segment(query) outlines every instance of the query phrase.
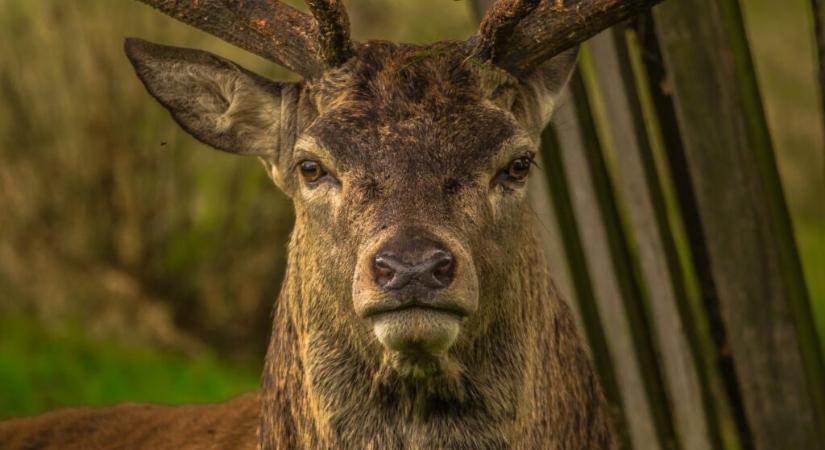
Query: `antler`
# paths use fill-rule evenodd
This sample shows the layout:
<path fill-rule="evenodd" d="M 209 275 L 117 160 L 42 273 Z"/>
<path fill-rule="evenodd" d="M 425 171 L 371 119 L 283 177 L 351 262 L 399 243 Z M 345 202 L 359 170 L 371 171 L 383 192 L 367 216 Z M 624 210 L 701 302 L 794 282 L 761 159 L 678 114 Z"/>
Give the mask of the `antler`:
<path fill-rule="evenodd" d="M 284 66 L 306 78 L 318 78 L 327 68 L 339 66 L 355 54 L 349 31 L 349 21 L 341 0 L 306 0 L 315 20 L 277 0 L 139 0 L 179 20 L 215 35 L 238 46 Z M 477 35 L 470 41 L 471 55 L 482 60 L 488 60 L 517 76 L 528 74 L 539 64 L 593 36 L 602 30 L 658 4 L 663 0 L 498 0 L 486 13 Z"/>
<path fill-rule="evenodd" d="M 336 67 L 355 55 L 350 38 L 350 27 L 348 17 L 342 2 L 337 0 L 306 0 L 307 5 L 318 23 L 318 29 L 320 36 L 320 55 L 323 61 L 329 66 Z"/>
<path fill-rule="evenodd" d="M 317 78 L 329 67 L 340 65 L 354 54 L 349 36 L 349 24 L 343 5 L 337 0 L 307 0 L 316 22 L 305 14 L 277 0 L 139 0 L 173 17 L 267 59 L 282 65 L 306 78 Z"/>
<path fill-rule="evenodd" d="M 486 12 L 473 45 L 472 55 L 482 60 L 490 60 L 500 67 L 517 76 L 528 74 L 539 64 L 593 36 L 604 29 L 644 11 L 661 2 L 663 0 L 499 0 Z"/>
<path fill-rule="evenodd" d="M 482 60 L 496 60 L 499 52 L 505 49 L 506 44 L 515 30 L 516 26 L 538 6 L 541 0 L 502 0 L 494 3 L 485 14 L 479 27 L 478 40 L 473 55 Z"/>

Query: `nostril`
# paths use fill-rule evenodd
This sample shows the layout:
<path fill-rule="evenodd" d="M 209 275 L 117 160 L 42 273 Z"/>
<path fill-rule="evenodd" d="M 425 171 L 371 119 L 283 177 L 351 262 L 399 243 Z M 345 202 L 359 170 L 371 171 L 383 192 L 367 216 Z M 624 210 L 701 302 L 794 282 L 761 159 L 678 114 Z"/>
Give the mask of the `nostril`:
<path fill-rule="evenodd" d="M 379 254 L 374 260 L 373 266 L 376 282 L 379 286 L 384 287 L 392 281 L 396 274 L 396 272 L 391 265 L 388 257 Z"/>
<path fill-rule="evenodd" d="M 386 292 L 404 289 L 409 287 L 415 291 L 417 295 L 432 295 L 426 292 L 445 288 L 450 285 L 455 277 L 456 269 L 456 261 L 453 254 L 441 243 L 428 237 L 419 235 L 409 236 L 403 234 L 393 238 L 384 244 L 374 255 L 371 262 L 371 275 L 375 286 Z"/>
<path fill-rule="evenodd" d="M 436 283 L 436 287 L 446 287 L 452 281 L 454 269 L 454 262 L 453 258 L 450 254 L 443 252 L 438 252 L 432 259 L 432 269 L 431 273 L 433 278 Z"/>

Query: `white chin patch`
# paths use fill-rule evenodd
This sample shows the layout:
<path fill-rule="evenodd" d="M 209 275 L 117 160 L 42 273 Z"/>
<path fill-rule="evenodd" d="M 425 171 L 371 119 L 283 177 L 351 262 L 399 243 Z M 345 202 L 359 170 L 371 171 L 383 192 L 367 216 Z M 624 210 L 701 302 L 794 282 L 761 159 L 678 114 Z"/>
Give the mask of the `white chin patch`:
<path fill-rule="evenodd" d="M 454 343 L 460 330 L 461 319 L 450 313 L 428 309 L 416 308 L 411 308 L 403 310 L 385 313 L 373 318 L 373 329 L 377 338 L 388 350 L 403 353 L 427 353 L 434 356 L 442 354 Z"/>

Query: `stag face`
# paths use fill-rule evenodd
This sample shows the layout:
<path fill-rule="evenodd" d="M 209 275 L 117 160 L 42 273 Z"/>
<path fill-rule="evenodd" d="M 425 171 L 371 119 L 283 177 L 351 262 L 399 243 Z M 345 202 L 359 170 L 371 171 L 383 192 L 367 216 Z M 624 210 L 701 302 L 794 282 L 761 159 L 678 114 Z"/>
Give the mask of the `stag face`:
<path fill-rule="evenodd" d="M 518 248 L 525 211 L 525 184 L 535 152 L 536 135 L 511 112 L 513 95 L 495 99 L 485 89 L 485 74 L 461 62 L 462 56 L 448 47 L 427 48 L 380 43 L 363 46 L 352 63 L 306 88 L 317 113 L 297 139 L 290 165 L 295 170 L 282 174 L 296 202 L 301 224 L 314 230 L 307 235 L 318 243 L 315 250 L 327 253 L 330 267 L 318 268 L 322 272 L 347 270 L 351 284 L 351 311 L 369 327 L 386 350 L 410 356 L 438 356 L 447 351 L 462 331 L 462 325 L 480 326 L 492 309 L 479 302 L 479 280 L 492 278 L 478 255 L 506 264 L 506 248 Z"/>
<path fill-rule="evenodd" d="M 525 188 L 541 130 L 548 120 L 558 91 L 567 79 L 575 60 L 575 51 L 562 54 L 519 79 L 489 64 L 468 62 L 462 43 L 441 43 L 427 47 L 374 42 L 356 46 L 352 58 L 318 78 L 299 83 L 276 83 L 256 76 L 230 62 L 207 53 L 128 40 L 126 50 L 144 84 L 185 129 L 204 142 L 224 151 L 260 157 L 275 182 L 295 200 L 297 221 L 290 258 L 298 261 L 302 287 L 301 322 L 361 341 L 359 348 L 382 348 L 395 364 L 419 366 L 449 360 L 449 351 L 459 340 L 468 344 L 508 307 L 502 300 L 508 288 L 507 269 L 518 262 L 518 248 L 531 239 Z"/>

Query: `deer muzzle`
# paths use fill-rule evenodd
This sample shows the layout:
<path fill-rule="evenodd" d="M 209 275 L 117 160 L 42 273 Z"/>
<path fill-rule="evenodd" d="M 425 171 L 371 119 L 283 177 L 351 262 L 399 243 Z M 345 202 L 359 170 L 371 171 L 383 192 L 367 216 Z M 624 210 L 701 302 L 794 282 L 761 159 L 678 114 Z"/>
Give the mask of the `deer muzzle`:
<path fill-rule="evenodd" d="M 442 237 L 426 229 L 417 227 L 399 230 L 378 236 L 360 252 L 353 287 L 353 300 L 356 313 L 371 326 L 376 337 L 387 350 L 395 352 L 440 354 L 450 348 L 457 338 L 466 319 L 476 311 L 478 304 L 477 280 L 470 255 L 456 240 Z"/>

